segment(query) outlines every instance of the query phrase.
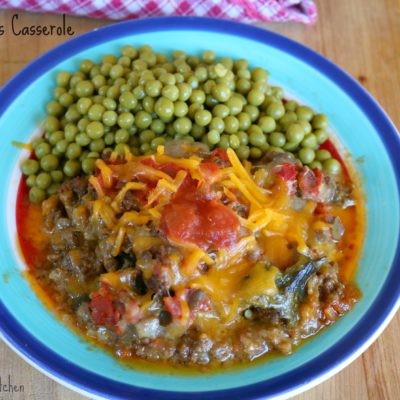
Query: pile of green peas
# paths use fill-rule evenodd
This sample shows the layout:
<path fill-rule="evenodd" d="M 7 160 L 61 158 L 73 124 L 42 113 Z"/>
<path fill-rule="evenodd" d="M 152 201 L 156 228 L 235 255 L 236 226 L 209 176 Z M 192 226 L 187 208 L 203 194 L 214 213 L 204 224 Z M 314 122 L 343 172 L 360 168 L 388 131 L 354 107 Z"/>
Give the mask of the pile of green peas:
<path fill-rule="evenodd" d="M 327 139 L 328 118 L 322 114 L 315 114 L 311 108 L 291 100 L 283 100 L 283 89 L 268 84 L 268 72 L 261 67 L 251 68 L 245 59 L 217 58 L 214 52 L 207 50 L 199 56 L 192 56 L 178 50 L 172 53 L 172 60 L 160 53 L 155 53 L 148 44 L 138 48 L 128 45 L 123 47 L 120 56 L 105 55 L 99 63 L 84 59 L 76 72 L 60 71 L 55 78 L 56 86 L 53 91 L 54 97 L 46 106 L 48 115 L 43 124 L 44 136 L 32 141 L 35 159 L 26 160 L 22 163 L 31 202 L 40 202 L 50 195 L 56 193 L 62 182 L 79 174 L 91 174 L 95 168 L 95 162 L 103 153 L 114 151 L 122 155 L 126 144 L 135 155 L 154 153 L 158 146 L 175 139 L 204 142 L 210 148 L 233 148 L 240 159 L 258 159 L 268 150 L 292 152 L 304 164 L 314 168 L 321 168 L 332 174 L 340 173 L 340 163 L 326 150 L 320 150 L 318 146 Z"/>

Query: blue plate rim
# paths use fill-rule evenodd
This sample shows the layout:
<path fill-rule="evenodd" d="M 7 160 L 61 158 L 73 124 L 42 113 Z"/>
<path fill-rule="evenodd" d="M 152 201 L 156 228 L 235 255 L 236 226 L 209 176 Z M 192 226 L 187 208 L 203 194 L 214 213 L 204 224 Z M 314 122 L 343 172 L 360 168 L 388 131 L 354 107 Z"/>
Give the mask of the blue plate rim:
<path fill-rule="evenodd" d="M 93 395 L 113 399 L 186 399 L 189 393 L 193 400 L 210 398 L 215 399 L 239 398 L 243 399 L 268 398 L 287 394 L 320 379 L 342 365 L 372 339 L 377 331 L 386 323 L 393 310 L 398 307 L 400 298 L 400 269 L 396 268 L 400 263 L 400 241 L 398 240 L 394 259 L 386 280 L 374 302 L 356 326 L 337 343 L 323 353 L 293 370 L 274 378 L 253 384 L 236 388 L 201 392 L 183 392 L 148 389 L 122 383 L 100 376 L 70 362 L 48 348 L 24 329 L 0 300 L 0 330 L 6 340 L 30 361 L 56 378 L 70 386 Z M 279 49 L 301 60 L 316 69 L 342 89 L 357 103 L 381 137 L 395 173 L 398 194 L 400 198 L 400 158 L 395 156 L 400 153 L 400 137 L 394 125 L 376 101 L 349 75 L 323 56 L 299 43 L 280 35 L 267 30 L 231 21 L 199 17 L 158 17 L 112 24 L 79 36 L 64 43 L 47 52 L 25 67 L 0 90 L 0 118 L 15 99 L 26 87 L 45 72 L 62 61 L 90 47 L 136 33 L 154 32 L 176 30 L 195 30 L 222 33 L 254 40 Z"/>

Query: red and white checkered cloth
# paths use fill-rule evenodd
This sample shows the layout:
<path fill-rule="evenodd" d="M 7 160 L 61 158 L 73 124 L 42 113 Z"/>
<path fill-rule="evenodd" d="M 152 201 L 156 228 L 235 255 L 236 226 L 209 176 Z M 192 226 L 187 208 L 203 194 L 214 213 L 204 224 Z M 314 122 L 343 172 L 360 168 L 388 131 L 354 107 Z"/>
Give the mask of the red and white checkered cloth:
<path fill-rule="evenodd" d="M 107 0 L 0 0 L 0 9 L 13 9 L 40 12 L 66 14 L 105 19 L 122 20 L 158 16 L 187 15 L 230 19 L 245 22 L 276 21 L 282 22 L 287 21 L 295 21 L 307 24 L 311 24 L 315 22 L 317 15 L 316 6 L 313 0 Z"/>

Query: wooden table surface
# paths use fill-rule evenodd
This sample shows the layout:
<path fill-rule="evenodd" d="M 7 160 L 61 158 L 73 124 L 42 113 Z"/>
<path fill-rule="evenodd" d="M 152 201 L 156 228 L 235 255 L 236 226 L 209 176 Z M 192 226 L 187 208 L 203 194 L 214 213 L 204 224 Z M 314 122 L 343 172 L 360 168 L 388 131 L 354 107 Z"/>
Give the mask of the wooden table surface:
<path fill-rule="evenodd" d="M 280 33 L 307 45 L 331 59 L 363 84 L 385 109 L 396 125 L 400 128 L 400 0 L 395 0 L 319 0 L 319 20 L 315 26 L 309 27 L 296 24 L 261 24 L 266 28 Z M 327 400 L 367 399 L 372 400 L 379 399 L 392 400 L 400 398 L 400 313 L 398 313 L 380 338 L 360 357 L 341 372 L 327 381 L 299 396 L 295 399 L 308 400 L 320 399 Z M 0 371 L 1 383 L 6 383 L 9 375 L 13 383 L 24 386 L 24 392 L 11 394 L 0 391 L 0 400 L 38 399 L 43 400 L 76 400 L 85 398 L 56 383 L 31 367 L 1 342 L 0 347 Z M 0 37 L 0 86 L 29 62 L 47 50 L 66 40 L 66 36 L 28 37 L 14 36 L 10 29 L 11 19 L 14 12 L 0 10 L 0 25 L 6 26 L 6 33 Z M 19 13 L 19 26 L 35 24 L 47 25 L 60 23 L 60 16 Z M 67 17 L 67 21 L 72 27 L 76 34 L 86 32 L 110 22 Z"/>

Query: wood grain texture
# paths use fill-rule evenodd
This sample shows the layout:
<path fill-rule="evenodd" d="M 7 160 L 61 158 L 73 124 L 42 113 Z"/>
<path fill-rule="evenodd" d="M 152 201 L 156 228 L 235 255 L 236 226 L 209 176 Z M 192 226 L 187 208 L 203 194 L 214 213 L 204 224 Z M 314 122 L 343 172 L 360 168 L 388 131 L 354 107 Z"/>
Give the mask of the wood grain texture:
<path fill-rule="evenodd" d="M 385 109 L 396 125 L 400 126 L 400 0 L 319 0 L 319 21 L 313 28 L 294 24 L 263 24 L 262 26 L 299 41 L 325 55 L 361 82 Z M 398 333 L 400 329 L 400 314 L 398 313 L 381 337 L 360 357 L 336 376 L 295 398 L 299 400 L 347 400 L 351 399 L 386 400 L 394 400 L 400 397 L 400 343 Z M 0 392 L 0 400 L 22 400 L 29 399 L 52 400 L 77 400 L 85 398 L 56 383 L 31 367 L 11 351 L 4 343 L 0 343 L 0 376 L 4 384 L 10 374 L 13 384 L 24 385 L 24 392 L 11 394 Z M 9 33 L 0 37 L 0 85 L 2 85 L 25 65 L 47 50 L 68 39 L 68 37 L 16 37 Z M 60 22 L 61 16 L 20 13 L 20 24 L 55 24 Z M 85 32 L 110 22 L 67 17 L 67 21 L 73 28 L 76 34 Z M 5 25 L 9 30 L 12 12 L 0 10 L 0 25 Z"/>

